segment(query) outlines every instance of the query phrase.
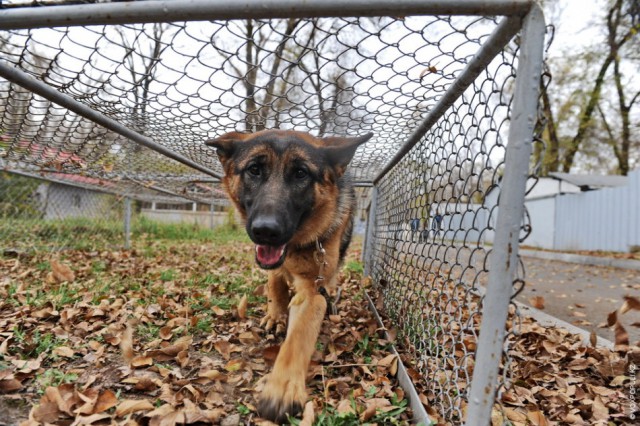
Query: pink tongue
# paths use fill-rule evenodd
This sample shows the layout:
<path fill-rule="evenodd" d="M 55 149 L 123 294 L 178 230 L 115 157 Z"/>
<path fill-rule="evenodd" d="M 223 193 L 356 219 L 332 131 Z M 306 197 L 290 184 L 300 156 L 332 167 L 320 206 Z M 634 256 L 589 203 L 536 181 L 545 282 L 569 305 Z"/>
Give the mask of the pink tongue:
<path fill-rule="evenodd" d="M 272 265 L 277 263 L 280 259 L 284 251 L 285 245 L 279 246 L 257 245 L 256 248 L 256 255 L 259 262 L 265 265 Z"/>

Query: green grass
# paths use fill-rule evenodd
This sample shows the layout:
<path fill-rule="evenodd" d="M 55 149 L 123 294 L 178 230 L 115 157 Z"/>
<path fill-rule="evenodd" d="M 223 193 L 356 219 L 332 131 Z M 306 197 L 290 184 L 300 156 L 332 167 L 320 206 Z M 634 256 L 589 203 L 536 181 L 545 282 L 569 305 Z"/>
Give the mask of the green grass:
<path fill-rule="evenodd" d="M 313 426 L 349 426 L 372 425 L 401 425 L 406 423 L 398 419 L 398 416 L 407 410 L 407 400 L 397 401 L 396 398 L 392 398 L 391 403 L 398 408 L 385 412 L 379 411 L 370 419 L 365 422 L 361 421 L 358 414 L 358 408 L 356 403 L 352 398 L 351 405 L 354 412 L 348 413 L 338 413 L 334 407 L 326 406 L 323 409 L 317 416 Z M 289 423 L 296 426 L 300 424 L 300 419 L 289 418 Z"/>
<path fill-rule="evenodd" d="M 16 344 L 10 348 L 10 352 L 16 355 L 20 355 L 22 359 L 36 358 L 42 354 L 46 355 L 46 358 L 52 358 L 52 351 L 57 347 L 64 345 L 66 341 L 58 338 L 53 333 L 41 333 L 38 329 L 29 337 L 26 331 L 19 328 L 15 328 L 12 330 L 13 334 L 13 338 Z"/>
<path fill-rule="evenodd" d="M 345 271 L 354 274 L 358 274 L 362 275 L 364 273 L 364 269 L 363 264 L 359 261 L 353 260 L 349 260 L 345 265 L 344 267 Z"/>
<path fill-rule="evenodd" d="M 125 239 L 123 221 L 117 218 L 102 218 L 98 219 L 80 218 L 71 218 L 59 220 L 47 220 L 43 219 L 0 217 L 0 252 L 3 248 L 24 251 L 39 249 L 57 250 L 61 249 L 94 250 L 108 249 L 122 247 Z M 170 224 L 157 222 L 141 216 L 132 221 L 131 238 L 134 243 L 142 239 L 172 241 L 197 241 L 205 243 L 223 243 L 240 240 L 248 241 L 244 230 L 232 225 L 218 227 L 214 229 L 203 228 L 193 224 Z M 98 272 L 108 266 L 96 260 L 94 267 Z M 49 264 L 41 266 L 49 269 Z"/>
<path fill-rule="evenodd" d="M 54 368 L 49 368 L 42 374 L 36 376 L 36 382 L 39 389 L 39 393 L 43 393 L 46 388 L 51 386 L 55 387 L 61 385 L 61 384 L 72 383 L 78 379 L 78 375 L 73 373 L 65 373 L 64 371 Z"/>

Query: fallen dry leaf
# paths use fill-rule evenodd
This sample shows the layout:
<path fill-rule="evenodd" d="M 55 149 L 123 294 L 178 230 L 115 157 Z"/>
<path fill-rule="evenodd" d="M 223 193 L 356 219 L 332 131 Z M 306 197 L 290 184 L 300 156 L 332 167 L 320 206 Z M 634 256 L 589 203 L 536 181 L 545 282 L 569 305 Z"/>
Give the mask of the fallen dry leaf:
<path fill-rule="evenodd" d="M 529 302 L 531 306 L 537 309 L 543 310 L 545 307 L 544 303 L 545 303 L 544 297 L 540 296 L 534 296 L 529 298 Z"/>
<path fill-rule="evenodd" d="M 636 298 L 637 297 L 629 296 L 628 295 L 623 297 L 625 301 L 620 309 L 620 314 L 624 314 L 629 311 L 632 310 L 636 310 L 640 311 L 640 299 Z"/>
<path fill-rule="evenodd" d="M 238 303 L 237 310 L 238 317 L 241 319 L 246 319 L 246 315 L 248 304 L 248 299 L 246 294 L 244 294 Z"/>
<path fill-rule="evenodd" d="M 125 416 L 129 414 L 138 412 L 143 411 L 148 411 L 153 410 L 154 406 L 149 400 L 143 399 L 145 400 L 125 400 L 118 404 L 115 410 L 116 416 L 121 417 Z"/>
<path fill-rule="evenodd" d="M 127 323 L 123 332 L 120 338 L 119 344 L 122 355 L 126 363 L 130 363 L 135 356 L 133 346 L 133 328 L 131 324 Z"/>
<path fill-rule="evenodd" d="M 116 396 L 114 392 L 108 389 L 99 394 L 94 410 L 95 413 L 101 413 L 111 408 L 116 406 L 118 401 Z"/>
<path fill-rule="evenodd" d="M 312 401 L 308 401 L 305 405 L 303 412 L 302 418 L 299 424 L 299 426 L 312 426 L 315 419 L 314 405 Z"/>
<path fill-rule="evenodd" d="M 50 263 L 52 270 L 52 276 L 55 282 L 60 283 L 65 282 L 73 282 L 75 279 L 75 275 L 69 266 L 54 259 L 51 259 Z"/>

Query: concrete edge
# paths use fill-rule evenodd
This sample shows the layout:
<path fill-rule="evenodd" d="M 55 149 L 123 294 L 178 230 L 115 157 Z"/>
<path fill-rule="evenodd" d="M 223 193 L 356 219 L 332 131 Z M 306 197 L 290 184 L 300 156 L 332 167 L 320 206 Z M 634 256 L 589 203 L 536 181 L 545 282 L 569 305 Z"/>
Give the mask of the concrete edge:
<path fill-rule="evenodd" d="M 367 291 L 365 289 L 364 295 L 368 303 L 370 310 L 374 316 L 378 324 L 384 332 L 385 338 L 391 342 L 392 353 L 396 356 L 398 363 L 397 377 L 400 385 L 403 389 L 409 401 L 409 405 L 413 412 L 413 423 L 427 426 L 433 423 L 421 402 L 417 391 L 397 350 L 394 343 L 390 339 L 385 326 L 374 304 Z"/>
<path fill-rule="evenodd" d="M 519 254 L 524 257 L 530 257 L 549 260 L 590 265 L 613 267 L 618 268 L 636 270 L 640 271 L 640 260 L 622 259 L 607 257 L 583 255 L 561 252 L 554 252 L 534 250 L 524 249 L 520 249 Z"/>

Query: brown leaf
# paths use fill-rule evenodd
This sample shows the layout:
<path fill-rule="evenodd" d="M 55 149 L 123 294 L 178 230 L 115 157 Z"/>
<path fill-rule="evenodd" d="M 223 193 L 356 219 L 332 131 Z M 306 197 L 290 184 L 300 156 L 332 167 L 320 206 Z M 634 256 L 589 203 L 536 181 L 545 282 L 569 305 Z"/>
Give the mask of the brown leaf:
<path fill-rule="evenodd" d="M 537 410 L 535 411 L 529 411 L 526 416 L 529 421 L 532 425 L 537 426 L 546 426 L 549 424 L 544 415 L 541 411 Z"/>
<path fill-rule="evenodd" d="M 55 281 L 61 283 L 66 281 L 71 282 L 75 280 L 75 276 L 74 272 L 70 268 L 70 267 L 62 263 L 61 263 L 54 259 L 52 259 L 50 263 L 52 270 L 52 275 Z"/>
<path fill-rule="evenodd" d="M 240 300 L 238 304 L 237 309 L 238 318 L 242 319 L 246 319 L 246 315 L 248 303 L 248 299 L 246 294 L 244 294 Z"/>
<path fill-rule="evenodd" d="M 41 366 L 41 359 L 17 360 L 14 359 L 10 361 L 18 370 L 18 372 L 24 374 L 28 374 L 38 370 Z"/>
<path fill-rule="evenodd" d="M 608 314 L 607 319 L 607 326 L 610 327 L 614 326 L 617 322 L 617 310 Z"/>
<path fill-rule="evenodd" d="M 596 346 L 597 348 L 597 336 L 595 332 L 596 331 L 591 331 L 589 339 L 591 346 L 595 348 Z"/>
<path fill-rule="evenodd" d="M 75 354 L 75 352 L 70 348 L 66 346 L 60 346 L 55 348 L 52 352 L 55 355 L 67 358 L 73 358 Z"/>
<path fill-rule="evenodd" d="M 133 368 L 137 368 L 142 367 L 149 366 L 153 365 L 153 358 L 148 356 L 136 356 L 130 360 L 129 365 Z"/>
<path fill-rule="evenodd" d="M 105 411 L 117 405 L 117 398 L 114 392 L 108 389 L 101 393 L 98 398 L 96 404 L 94 408 L 94 413 L 100 413 Z"/>
<path fill-rule="evenodd" d="M 30 417 L 39 422 L 44 424 L 49 423 L 53 423 L 57 421 L 62 413 L 60 411 L 57 404 L 54 402 L 42 402 L 31 411 Z"/>
<path fill-rule="evenodd" d="M 214 348 L 222 355 L 224 359 L 228 361 L 230 359 L 231 353 L 230 348 L 231 350 L 231 345 L 228 341 L 222 340 L 218 340 L 218 341 L 214 343 Z"/>
<path fill-rule="evenodd" d="M 276 362 L 275 361 L 279 352 L 281 346 L 277 345 L 273 345 L 275 346 L 270 346 L 265 348 L 263 351 L 263 357 L 267 364 L 271 365 Z"/>
<path fill-rule="evenodd" d="M 211 380 L 224 380 L 226 376 L 221 372 L 217 370 L 208 370 L 204 371 L 200 371 L 198 374 L 199 377 L 204 378 Z"/>
<path fill-rule="evenodd" d="M 252 331 L 248 331 L 241 333 L 238 337 L 238 338 L 242 344 L 249 344 L 253 343 L 258 342 L 261 340 L 260 336 L 256 333 Z"/>
<path fill-rule="evenodd" d="M 128 364 L 132 361 L 134 357 L 133 340 L 133 327 L 128 323 L 125 328 L 121 336 L 120 343 L 120 349 L 123 357 L 126 363 Z"/>
<path fill-rule="evenodd" d="M 215 305 L 211 307 L 211 309 L 215 315 L 220 316 L 221 316 L 225 315 L 226 311 L 221 308 Z"/>
<path fill-rule="evenodd" d="M 373 398 L 366 401 L 366 409 L 361 413 L 360 418 L 363 421 L 367 421 L 373 417 L 376 413 L 378 409 L 389 406 L 392 404 L 385 398 Z"/>
<path fill-rule="evenodd" d="M 312 426 L 314 421 L 315 421 L 315 417 L 314 406 L 312 401 L 308 401 L 305 405 L 302 418 L 299 424 L 299 426 Z"/>
<path fill-rule="evenodd" d="M 393 362 L 396 358 L 397 357 L 393 354 L 391 354 L 381 359 L 377 362 L 377 365 L 385 367 L 389 367 Z"/>
<path fill-rule="evenodd" d="M 624 296 L 625 301 L 620 309 L 620 314 L 624 314 L 630 310 L 635 310 L 640 311 L 640 299 L 638 299 L 632 296 Z"/>
<path fill-rule="evenodd" d="M 344 414 L 344 415 L 348 414 L 355 413 L 351 400 L 347 399 L 342 399 L 344 400 L 341 400 L 337 407 L 337 412 L 340 414 Z"/>
<path fill-rule="evenodd" d="M 169 340 L 171 339 L 173 335 L 172 331 L 173 329 L 171 327 L 167 326 L 163 327 L 159 330 L 159 337 L 164 340 Z"/>
<path fill-rule="evenodd" d="M 618 345 L 628 345 L 629 343 L 629 338 L 628 334 L 623 326 L 618 322 L 616 322 L 615 325 L 614 329 L 615 337 L 615 344 Z"/>
<path fill-rule="evenodd" d="M 518 410 L 510 408 L 511 407 L 504 407 L 504 413 L 508 419 L 512 421 L 512 422 L 525 423 L 527 420 L 528 416 L 524 413 L 518 409 Z"/>
<path fill-rule="evenodd" d="M 119 417 L 125 416 L 129 414 L 141 411 L 148 411 L 153 409 L 154 405 L 150 401 L 146 400 L 130 400 L 125 400 L 118 404 L 115 411 L 116 416 Z"/>
<path fill-rule="evenodd" d="M 11 375 L 0 379 L 0 393 L 8 393 L 13 392 L 22 388 L 22 384 L 19 380 L 15 379 L 13 375 Z"/>
<path fill-rule="evenodd" d="M 240 370 L 242 367 L 244 363 L 241 359 L 236 359 L 229 361 L 225 367 L 226 370 L 230 372 L 234 372 Z"/>
<path fill-rule="evenodd" d="M 592 407 L 592 419 L 599 421 L 607 421 L 609 418 L 609 409 L 605 405 L 600 397 L 601 396 L 596 396 L 593 402 Z"/>
<path fill-rule="evenodd" d="M 529 302 L 531 306 L 537 309 L 543 310 L 545 307 L 544 302 L 545 304 L 545 300 L 544 297 L 540 296 L 534 296 L 529 298 Z"/>

